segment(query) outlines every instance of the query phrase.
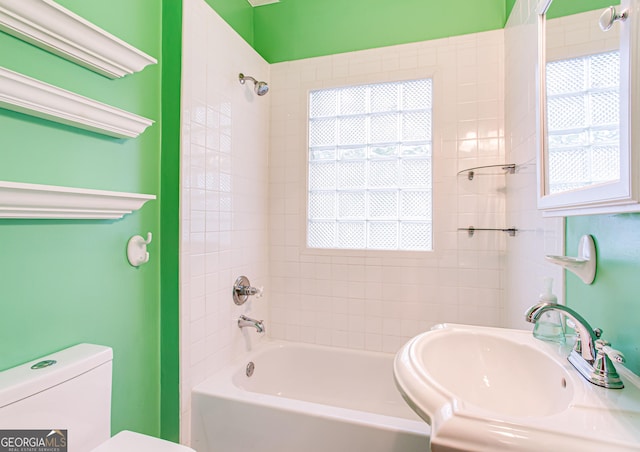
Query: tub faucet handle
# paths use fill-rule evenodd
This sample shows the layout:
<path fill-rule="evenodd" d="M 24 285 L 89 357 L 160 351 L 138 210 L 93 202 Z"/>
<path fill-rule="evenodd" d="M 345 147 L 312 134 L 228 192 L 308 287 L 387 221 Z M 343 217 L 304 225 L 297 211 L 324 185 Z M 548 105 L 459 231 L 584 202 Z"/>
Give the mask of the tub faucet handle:
<path fill-rule="evenodd" d="M 249 296 L 254 296 L 257 298 L 263 297 L 263 286 L 257 287 L 251 286 L 249 279 L 245 276 L 241 276 L 236 279 L 234 284 L 232 294 L 235 305 L 242 305 L 247 301 Z"/>

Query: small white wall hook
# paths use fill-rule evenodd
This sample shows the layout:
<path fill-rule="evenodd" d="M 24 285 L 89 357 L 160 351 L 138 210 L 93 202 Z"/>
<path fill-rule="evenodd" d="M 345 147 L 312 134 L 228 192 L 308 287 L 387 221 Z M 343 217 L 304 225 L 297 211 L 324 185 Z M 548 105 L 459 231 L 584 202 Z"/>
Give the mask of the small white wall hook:
<path fill-rule="evenodd" d="M 147 246 L 152 240 L 152 233 L 148 232 L 146 241 L 141 235 L 136 235 L 130 238 L 127 245 L 127 257 L 129 262 L 132 266 L 137 267 L 149 261 L 149 254 L 147 251 Z"/>

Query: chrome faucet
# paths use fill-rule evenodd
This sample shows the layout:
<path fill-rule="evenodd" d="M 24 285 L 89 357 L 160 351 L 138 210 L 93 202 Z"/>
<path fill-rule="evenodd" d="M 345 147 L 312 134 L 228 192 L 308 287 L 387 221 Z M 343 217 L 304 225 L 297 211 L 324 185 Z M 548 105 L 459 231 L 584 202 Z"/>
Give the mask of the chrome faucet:
<path fill-rule="evenodd" d="M 249 279 L 245 276 L 241 276 L 236 279 L 234 285 L 232 294 L 235 305 L 242 305 L 247 301 L 249 296 L 256 296 L 256 298 L 262 297 L 263 293 L 263 287 L 255 287 L 251 286 Z"/>
<path fill-rule="evenodd" d="M 567 306 L 551 303 L 541 302 L 529 308 L 524 316 L 528 323 L 536 323 L 545 312 L 554 310 L 560 312 L 568 317 L 574 322 L 576 331 L 578 335 L 573 349 L 568 357 L 568 361 L 575 367 L 583 377 L 593 384 L 607 388 L 620 389 L 624 387 L 623 383 L 610 359 L 622 364 L 625 360 L 622 353 L 611 348 L 608 342 L 600 338 L 602 332 L 599 328 L 594 330 L 582 316 Z"/>
<path fill-rule="evenodd" d="M 266 329 L 262 320 L 259 321 L 248 317 L 243 315 L 242 314 L 239 318 L 237 323 L 239 328 L 251 327 L 256 328 L 258 333 L 265 333 Z"/>
<path fill-rule="evenodd" d="M 591 327 L 587 321 L 579 314 L 567 306 L 554 303 L 541 302 L 529 308 L 526 313 L 525 318 L 527 322 L 535 324 L 539 319 L 543 313 L 552 310 L 559 311 L 567 316 L 575 323 L 577 331 L 579 335 L 581 345 L 581 349 L 577 350 L 585 360 L 593 362 L 596 356 L 595 349 L 595 343 L 599 336 Z"/>

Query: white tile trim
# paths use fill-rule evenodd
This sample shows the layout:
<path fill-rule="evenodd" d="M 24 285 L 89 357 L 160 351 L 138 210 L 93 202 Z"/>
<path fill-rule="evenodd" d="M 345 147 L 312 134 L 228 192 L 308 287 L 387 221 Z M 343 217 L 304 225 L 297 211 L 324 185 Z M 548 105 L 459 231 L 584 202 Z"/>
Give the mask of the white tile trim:
<path fill-rule="evenodd" d="M 249 4 L 253 7 L 261 6 L 274 3 L 277 3 L 281 0 L 247 0 Z"/>
<path fill-rule="evenodd" d="M 114 36 L 51 0 L 0 0 L 0 30 L 78 64 L 109 78 L 117 78 L 140 71 L 149 64 L 156 64 L 157 60 Z"/>
<path fill-rule="evenodd" d="M 155 195 L 108 191 L 56 186 L 0 181 L 0 218 L 25 219 L 118 219 L 141 208 L 149 200 L 157 199 Z"/>
<path fill-rule="evenodd" d="M 0 107 L 107 135 L 119 138 L 135 138 L 155 121 L 151 120 L 99 102 L 60 88 L 0 67 Z"/>

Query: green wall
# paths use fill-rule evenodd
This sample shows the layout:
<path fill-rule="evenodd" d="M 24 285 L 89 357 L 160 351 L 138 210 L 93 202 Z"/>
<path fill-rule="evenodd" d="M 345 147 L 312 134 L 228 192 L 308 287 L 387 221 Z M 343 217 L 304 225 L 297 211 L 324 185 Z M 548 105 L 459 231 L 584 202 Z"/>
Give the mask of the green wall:
<path fill-rule="evenodd" d="M 112 346 L 114 351 L 113 376 L 112 432 L 129 429 L 156 435 L 160 434 L 160 348 L 159 331 L 160 309 L 160 201 L 150 201 L 139 211 L 118 221 L 0 220 L 0 285 L 2 289 L 0 325 L 0 369 L 4 369 L 81 342 L 87 342 Z M 161 66 L 156 65 L 120 80 L 111 80 L 0 32 L 0 66 L 4 67 L 155 120 L 155 124 L 136 139 L 119 140 L 0 109 L 1 146 L 0 151 L 0 180 L 146 193 L 159 194 L 161 118 L 160 92 Z M 64 6 L 156 58 L 161 57 L 161 3 L 156 0 L 57 0 Z M 131 267 L 126 260 L 126 244 L 131 235 L 154 233 L 154 239 L 149 248 L 152 261 L 138 269 Z"/>
<path fill-rule="evenodd" d="M 254 42 L 254 9 L 247 0 L 204 0 L 248 43 L 253 46 Z"/>
<path fill-rule="evenodd" d="M 506 20 L 504 21 L 506 22 L 510 16 L 511 13 L 516 2 L 516 0 L 505 0 L 505 11 L 506 9 L 505 16 Z"/>
<path fill-rule="evenodd" d="M 567 255 L 577 255 L 577 247 L 580 237 L 585 234 L 591 234 L 595 240 L 597 252 L 597 271 L 594 284 L 586 285 L 572 273 L 567 272 L 566 283 L 566 292 L 567 304 L 582 314 L 594 328 L 599 327 L 604 331 L 603 338 L 611 342 L 613 347 L 625 353 L 628 367 L 636 374 L 640 374 L 640 300 L 638 296 L 640 289 L 640 214 L 622 214 L 567 218 L 566 235 Z"/>
<path fill-rule="evenodd" d="M 506 19 L 505 10 L 505 0 L 463 0 L 451 5 L 440 2 L 431 2 L 420 0 L 282 0 L 280 2 L 254 8 L 254 48 L 270 63 L 286 61 L 439 38 L 503 28 Z"/>
<path fill-rule="evenodd" d="M 572 0 L 554 0 L 549 8 L 547 14 L 547 18 L 551 19 L 593 10 L 598 9 L 604 9 L 610 6 L 619 4 L 619 1 L 595 0 L 583 0 L 579 2 Z"/>
<path fill-rule="evenodd" d="M 547 15 L 549 19 L 589 11 L 594 9 L 605 8 L 609 6 L 619 4 L 619 1 L 595 0 L 585 0 L 578 2 L 571 0 L 554 0 Z M 506 18 L 508 19 L 517 0 L 505 0 Z"/>
<path fill-rule="evenodd" d="M 455 10 L 447 9 L 449 5 L 421 0 L 280 0 L 280 2 L 252 8 L 246 0 L 206 0 L 209 5 L 270 63 L 280 62 L 439 38 L 503 28 L 515 0 L 463 0 L 455 4 Z"/>
<path fill-rule="evenodd" d="M 160 287 L 162 296 L 161 338 L 161 433 L 163 438 L 179 442 L 179 416 L 180 412 L 179 381 L 180 374 L 179 363 L 179 265 L 180 219 L 179 203 L 180 195 L 180 117 L 182 22 L 182 0 L 177 0 L 163 1 L 162 66 L 162 145 L 161 170 L 161 222 L 162 240 L 161 245 L 162 262 Z"/>

